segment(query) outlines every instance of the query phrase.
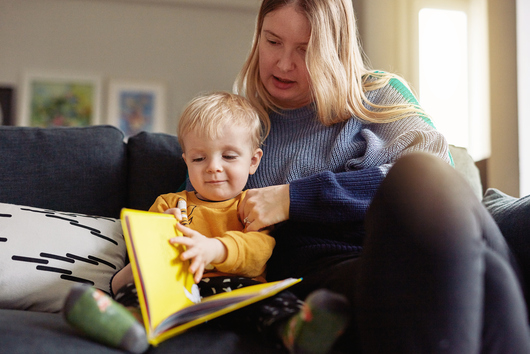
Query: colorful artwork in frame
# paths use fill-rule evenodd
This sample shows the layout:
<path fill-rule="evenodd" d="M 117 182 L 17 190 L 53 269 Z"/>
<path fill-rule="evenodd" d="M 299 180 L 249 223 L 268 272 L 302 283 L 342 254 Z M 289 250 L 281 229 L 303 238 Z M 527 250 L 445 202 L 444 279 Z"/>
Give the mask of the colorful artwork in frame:
<path fill-rule="evenodd" d="M 109 106 L 108 115 L 109 123 L 118 127 L 124 134 L 127 137 L 133 136 L 142 131 L 151 132 L 163 132 L 165 120 L 165 92 L 164 85 L 158 83 L 138 82 L 116 81 L 111 81 L 109 85 Z"/>
<path fill-rule="evenodd" d="M 62 126 L 66 127 L 95 125 L 100 123 L 100 81 L 98 77 L 72 75 L 41 74 L 27 73 L 24 78 L 20 121 L 18 125 L 41 127 Z"/>

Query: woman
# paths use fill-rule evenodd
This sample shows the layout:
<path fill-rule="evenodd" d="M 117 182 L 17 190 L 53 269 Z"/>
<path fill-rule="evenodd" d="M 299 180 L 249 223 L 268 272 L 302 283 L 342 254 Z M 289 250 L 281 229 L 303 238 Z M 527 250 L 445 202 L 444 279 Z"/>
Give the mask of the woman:
<path fill-rule="evenodd" d="M 261 109 L 265 128 L 269 133 L 264 145 L 264 156 L 259 171 L 249 179 L 247 196 L 240 206 L 240 216 L 250 231 L 276 224 L 274 234 L 277 244 L 268 265 L 268 280 L 293 276 L 305 278 L 295 290 L 302 298 L 314 289 L 323 287 L 345 295 L 353 305 L 355 316 L 342 342 L 349 351 L 357 348 L 366 352 L 446 352 L 463 353 L 499 351 L 519 353 L 530 352 L 530 338 L 526 322 L 526 310 L 509 250 L 494 222 L 465 183 L 450 166 L 451 160 L 446 139 L 437 132 L 405 83 L 394 75 L 368 70 L 363 63 L 351 0 L 264 0 L 259 12 L 252 50 L 235 84 L 236 89 Z"/>

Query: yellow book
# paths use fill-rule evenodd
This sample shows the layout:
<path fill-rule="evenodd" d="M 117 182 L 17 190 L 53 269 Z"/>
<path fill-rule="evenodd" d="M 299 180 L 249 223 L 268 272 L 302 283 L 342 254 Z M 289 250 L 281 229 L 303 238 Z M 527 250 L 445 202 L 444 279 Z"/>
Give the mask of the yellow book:
<path fill-rule="evenodd" d="M 176 228 L 177 220 L 172 215 L 127 209 L 121 211 L 121 221 L 145 327 L 149 343 L 155 345 L 194 326 L 274 295 L 301 280 L 290 278 L 280 281 L 246 287 L 200 299 L 198 288 L 188 270 L 189 262 L 182 262 L 179 257 L 185 246 L 175 247 L 169 243 L 169 239 L 182 235 Z"/>

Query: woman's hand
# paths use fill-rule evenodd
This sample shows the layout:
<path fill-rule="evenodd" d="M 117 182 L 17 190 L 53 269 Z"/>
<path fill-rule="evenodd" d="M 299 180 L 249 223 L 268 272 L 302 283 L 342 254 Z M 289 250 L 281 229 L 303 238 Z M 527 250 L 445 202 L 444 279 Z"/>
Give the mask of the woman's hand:
<path fill-rule="evenodd" d="M 256 231 L 289 219 L 290 196 L 289 195 L 289 185 L 287 184 L 248 190 L 244 198 L 241 202 L 239 208 L 239 214 L 241 219 L 246 225 L 246 231 Z"/>
<path fill-rule="evenodd" d="M 214 238 L 209 238 L 191 229 L 180 224 L 177 224 L 177 229 L 183 233 L 184 237 L 176 237 L 169 240 L 170 243 L 174 245 L 184 245 L 188 249 L 180 255 L 181 260 L 184 261 L 191 259 L 189 270 L 194 276 L 195 283 L 198 283 L 202 278 L 205 267 L 211 263 L 220 263 L 225 261 L 227 254 L 227 250 L 222 242 Z"/>

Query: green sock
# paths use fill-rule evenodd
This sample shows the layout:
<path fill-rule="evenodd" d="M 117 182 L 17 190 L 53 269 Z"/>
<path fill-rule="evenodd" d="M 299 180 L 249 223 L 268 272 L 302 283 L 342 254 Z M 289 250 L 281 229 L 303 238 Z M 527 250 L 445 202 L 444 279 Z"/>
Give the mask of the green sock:
<path fill-rule="evenodd" d="M 114 347 L 126 350 L 133 353 L 141 353 L 147 350 L 149 346 L 144 328 L 126 308 L 113 300 L 107 295 L 99 290 L 84 284 L 74 285 L 67 297 L 63 309 L 64 315 L 67 322 L 71 325 L 84 333 L 89 337 L 101 343 Z"/>
<path fill-rule="evenodd" d="M 284 344 L 291 353 L 327 353 L 331 348 L 336 340 L 343 331 L 348 323 L 350 316 L 350 307 L 347 299 L 343 296 L 324 289 L 320 289 L 313 292 L 307 297 L 303 306 L 299 313 L 290 318 L 283 328 L 281 335 L 283 340 Z"/>

